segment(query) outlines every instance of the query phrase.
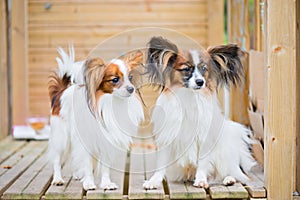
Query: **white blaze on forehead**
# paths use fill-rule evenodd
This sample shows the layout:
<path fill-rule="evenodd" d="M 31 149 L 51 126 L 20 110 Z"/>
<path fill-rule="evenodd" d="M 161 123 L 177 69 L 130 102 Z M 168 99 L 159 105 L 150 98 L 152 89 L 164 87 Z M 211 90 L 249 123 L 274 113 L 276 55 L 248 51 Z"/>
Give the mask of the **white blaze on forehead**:
<path fill-rule="evenodd" d="M 192 57 L 193 62 L 195 66 L 195 67 L 200 63 L 199 54 L 197 50 L 190 50 L 190 53 Z"/>
<path fill-rule="evenodd" d="M 123 61 L 119 59 L 114 59 L 110 62 L 117 65 L 118 65 L 121 72 L 123 73 L 124 77 L 127 77 L 127 67 L 124 61 Z"/>
<path fill-rule="evenodd" d="M 194 78 L 203 77 L 200 72 L 197 66 L 200 62 L 199 55 L 198 51 L 196 50 L 190 50 L 190 52 L 194 66 L 195 66 L 193 74 Z"/>

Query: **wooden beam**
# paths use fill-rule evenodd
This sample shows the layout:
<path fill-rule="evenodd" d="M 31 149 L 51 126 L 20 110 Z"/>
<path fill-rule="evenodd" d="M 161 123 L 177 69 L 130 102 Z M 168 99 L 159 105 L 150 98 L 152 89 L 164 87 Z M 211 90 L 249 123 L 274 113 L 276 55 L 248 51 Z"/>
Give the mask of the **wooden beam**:
<path fill-rule="evenodd" d="M 11 53 L 12 59 L 12 121 L 13 125 L 26 123 L 26 117 L 28 117 L 29 106 L 28 97 L 28 69 L 27 50 L 28 46 L 27 21 L 27 0 L 13 0 L 11 9 L 11 25 L 12 43 L 11 47 L 12 51 Z"/>
<path fill-rule="evenodd" d="M 243 50 L 249 50 L 250 43 L 249 32 L 249 4 L 248 0 L 243 1 L 237 0 L 228 0 L 227 10 L 228 18 L 228 41 L 231 43 L 235 43 L 239 45 Z M 239 85 L 239 87 L 232 87 L 230 93 L 230 111 L 229 115 L 232 120 L 248 125 L 249 121 L 247 109 L 248 103 L 248 93 L 249 83 L 247 62 L 243 63 L 246 65 L 245 78 L 244 84 Z"/>
<path fill-rule="evenodd" d="M 208 19 L 208 45 L 211 46 L 219 45 L 224 43 L 224 0 L 209 0 L 207 1 L 208 5 L 208 15 L 207 13 Z"/>
<path fill-rule="evenodd" d="M 208 27 L 207 36 L 208 46 L 213 46 L 220 45 L 224 43 L 224 0 L 208 0 L 207 2 L 208 12 L 207 17 L 208 15 Z M 224 104 L 226 103 L 224 99 L 224 93 L 222 89 L 221 88 L 218 92 L 218 98 L 221 106 L 224 110 Z"/>
<path fill-rule="evenodd" d="M 298 91 L 296 94 L 296 106 L 297 104 L 296 112 L 298 113 L 300 110 L 300 63 L 300 16 L 300 0 L 296 1 L 296 18 L 297 22 L 296 37 L 296 66 L 298 66 L 296 70 L 297 70 L 296 75 L 297 73 L 296 81 L 297 85 L 296 86 L 296 91 Z M 296 150 L 296 189 L 298 192 L 299 194 L 300 190 L 300 118 L 299 114 L 297 114 L 296 119 L 296 134 L 297 140 L 296 145 L 297 143 Z"/>
<path fill-rule="evenodd" d="M 263 51 L 264 45 L 263 27 L 263 14 L 264 16 L 263 7 L 263 0 L 254 0 L 254 45 L 254 49 L 258 51 Z"/>
<path fill-rule="evenodd" d="M 296 0 L 273 0 L 271 1 L 265 1 L 265 24 L 267 24 L 266 34 L 267 38 L 266 43 L 266 64 L 267 76 L 266 83 L 267 89 L 265 105 L 265 180 L 265 184 L 267 191 L 267 199 L 272 200 L 279 199 L 292 199 L 294 174 L 296 137 L 296 130 L 297 118 L 298 122 L 297 128 L 299 125 L 299 99 L 299 87 L 297 91 L 297 84 L 296 79 L 300 74 L 296 64 Z"/>
<path fill-rule="evenodd" d="M 8 90 L 8 72 L 7 51 L 7 1 L 1 0 L 0 3 L 0 92 L 1 96 L 0 101 L 0 114 L 1 118 L 0 123 L 0 139 L 1 139 L 7 136 L 9 131 L 9 106 L 8 101 L 9 97 Z"/>

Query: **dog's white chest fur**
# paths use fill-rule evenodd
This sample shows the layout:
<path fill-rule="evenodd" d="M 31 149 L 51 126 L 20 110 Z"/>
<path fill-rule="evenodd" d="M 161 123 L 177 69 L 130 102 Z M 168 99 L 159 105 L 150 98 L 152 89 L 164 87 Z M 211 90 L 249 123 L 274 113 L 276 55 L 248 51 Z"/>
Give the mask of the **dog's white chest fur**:
<path fill-rule="evenodd" d="M 154 132 L 159 149 L 170 148 L 172 160 L 177 162 L 182 168 L 191 165 L 196 166 L 203 141 L 205 141 L 212 118 L 212 109 L 211 100 L 204 96 L 201 92 L 183 88 L 178 88 L 168 93 L 163 94 L 158 98 L 155 109 L 153 110 L 152 119 L 154 123 Z"/>

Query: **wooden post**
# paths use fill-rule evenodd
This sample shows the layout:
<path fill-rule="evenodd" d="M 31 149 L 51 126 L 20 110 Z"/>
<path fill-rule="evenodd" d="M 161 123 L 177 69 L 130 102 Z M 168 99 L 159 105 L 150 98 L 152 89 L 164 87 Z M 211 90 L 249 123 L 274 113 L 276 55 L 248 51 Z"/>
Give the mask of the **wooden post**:
<path fill-rule="evenodd" d="M 266 40 L 266 66 L 267 76 L 266 83 L 267 89 L 265 105 L 265 180 L 265 184 L 267 191 L 267 198 L 270 200 L 292 199 L 294 174 L 296 138 L 296 131 L 299 130 L 299 92 L 299 81 L 296 81 L 300 74 L 299 66 L 297 67 L 297 62 L 299 65 L 299 57 L 296 58 L 296 0 L 271 0 L 265 2 L 265 8 Z M 298 25 L 298 35 L 299 33 L 299 23 Z"/>
<path fill-rule="evenodd" d="M 239 45 L 243 50 L 249 50 L 250 43 L 248 26 L 249 28 L 249 10 L 248 8 L 249 4 L 248 0 L 228 0 L 228 31 L 228 41 L 231 43 L 235 43 Z M 249 121 L 247 109 L 248 103 L 249 80 L 248 75 L 248 65 L 245 61 L 245 79 L 244 84 L 236 88 L 234 87 L 230 88 L 230 111 L 229 115 L 232 120 L 248 125 Z"/>
<path fill-rule="evenodd" d="M 11 23 L 12 43 L 11 47 L 12 51 L 11 53 L 12 59 L 12 119 L 13 125 L 26 123 L 26 117 L 28 117 L 29 108 L 28 95 L 28 74 L 27 45 L 28 40 L 27 29 L 27 0 L 12 0 L 11 13 Z"/>
<path fill-rule="evenodd" d="M 1 19 L 0 26 L 0 92 L 1 96 L 0 101 L 0 114 L 1 118 L 0 123 L 0 139 L 1 139 L 7 136 L 8 132 L 9 122 L 9 110 L 8 98 L 9 100 L 8 91 L 8 73 L 7 52 L 7 6 L 6 1 L 2 0 L 0 2 L 0 21 Z"/>
<path fill-rule="evenodd" d="M 208 40 L 208 46 L 213 46 L 220 45 L 224 43 L 224 0 L 208 0 L 208 28 L 208 36 L 207 34 Z M 221 88 L 218 92 L 218 97 L 221 107 L 225 108 L 224 107 L 225 102 L 226 103 L 224 99 L 224 93 L 222 89 Z"/>
<path fill-rule="evenodd" d="M 296 100 L 297 104 L 296 111 L 298 113 L 300 111 L 300 85 L 300 26 L 300 0 L 296 1 L 296 17 L 297 23 L 296 21 L 297 26 L 296 33 L 296 58 L 296 66 L 298 66 L 296 70 L 297 70 L 296 84 L 296 91 L 298 91 L 296 94 Z M 296 135 L 297 139 L 296 152 L 296 189 L 298 192 L 299 194 L 300 190 L 300 118 L 299 114 L 297 114 L 296 118 Z"/>

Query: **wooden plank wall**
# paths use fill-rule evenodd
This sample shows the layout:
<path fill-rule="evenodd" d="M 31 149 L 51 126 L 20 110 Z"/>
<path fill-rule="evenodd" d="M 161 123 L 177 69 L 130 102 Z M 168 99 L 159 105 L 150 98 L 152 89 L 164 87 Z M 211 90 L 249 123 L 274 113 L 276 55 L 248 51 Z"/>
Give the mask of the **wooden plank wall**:
<path fill-rule="evenodd" d="M 276 199 L 292 199 L 292 195 L 294 187 L 293 181 L 295 175 L 294 173 L 296 145 L 296 134 L 299 127 L 299 95 L 299 84 L 297 80 L 300 74 L 299 65 L 299 57 L 296 59 L 296 1 L 292 0 L 272 0 L 265 2 L 265 8 L 266 10 L 265 21 L 267 25 L 266 30 L 266 56 L 267 78 L 266 82 L 267 92 L 265 104 L 265 156 L 265 184 L 267 191 L 267 198 L 271 200 Z M 298 35 L 299 33 L 299 25 L 298 27 Z"/>
<path fill-rule="evenodd" d="M 1 116 L 0 123 L 0 139 L 1 139 L 7 136 L 8 132 L 9 122 L 9 112 L 8 107 L 9 109 L 8 98 L 9 98 L 8 93 L 8 72 L 7 51 L 7 6 L 6 1 L 1 0 L 3 1 L 0 1 L 0 92 L 1 96 L 0 101 L 0 118 Z"/>
<path fill-rule="evenodd" d="M 12 2 L 23 8 L 21 19 L 28 21 L 26 32 L 22 32 L 25 27 L 19 24 L 23 38 L 20 42 L 20 50 L 15 50 L 15 55 L 20 51 L 28 52 L 25 56 L 21 56 L 19 60 L 21 62 L 27 59 L 29 66 L 23 65 L 20 71 L 13 70 L 17 74 L 13 74 L 16 85 L 16 90 L 23 89 L 19 94 L 14 93 L 14 110 L 22 111 L 18 117 L 14 111 L 14 122 L 20 122 L 24 121 L 25 115 L 49 115 L 50 103 L 47 90 L 47 78 L 49 74 L 56 66 L 55 58 L 57 55 L 56 48 L 59 46 L 66 48 L 69 43 L 74 43 L 77 59 L 84 59 L 91 50 L 98 44 L 110 37 L 125 30 L 144 27 L 160 27 L 169 28 L 185 34 L 193 39 L 205 47 L 211 44 L 216 44 L 223 43 L 224 30 L 222 30 L 223 14 L 223 0 L 192 0 L 188 1 L 180 0 L 162 0 L 150 1 L 128 0 L 124 1 L 114 0 L 109 1 L 101 0 L 97 1 L 93 0 L 68 0 L 64 1 L 56 0 L 23 0 Z M 119 47 L 123 45 L 135 45 L 140 42 L 141 45 L 145 45 L 144 39 L 146 35 L 142 34 L 135 36 L 129 34 L 126 38 L 106 47 L 106 56 L 110 56 L 114 57 L 121 53 Z M 25 75 L 21 78 L 17 78 L 20 73 Z M 26 49 L 23 48 L 26 42 Z M 18 49 L 14 45 L 13 49 Z M 16 69 L 16 64 L 12 65 Z M 18 107 L 20 105 L 24 106 L 22 108 Z"/>

